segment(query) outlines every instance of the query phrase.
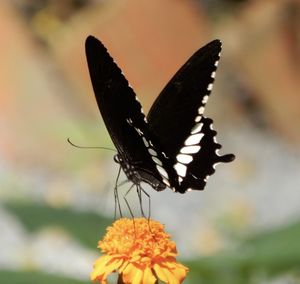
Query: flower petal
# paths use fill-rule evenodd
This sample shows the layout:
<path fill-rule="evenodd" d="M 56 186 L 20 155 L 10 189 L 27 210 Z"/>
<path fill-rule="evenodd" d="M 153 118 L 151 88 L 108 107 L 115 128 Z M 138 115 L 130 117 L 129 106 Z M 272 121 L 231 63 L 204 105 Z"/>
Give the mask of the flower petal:
<path fill-rule="evenodd" d="M 139 269 L 136 269 L 133 277 L 130 283 L 133 284 L 142 284 L 143 282 L 143 270 Z"/>
<path fill-rule="evenodd" d="M 179 265 L 175 262 L 171 264 L 170 263 L 160 264 L 155 264 L 154 266 L 154 270 L 160 280 L 169 284 L 180 284 L 185 278 L 188 269 L 182 265 L 179 264 Z"/>
<path fill-rule="evenodd" d="M 142 284 L 143 283 L 146 284 L 150 283 L 148 284 L 152 284 L 156 283 L 156 277 L 154 275 L 152 270 L 148 267 L 146 267 L 144 271 L 143 280 Z"/>
<path fill-rule="evenodd" d="M 104 273 L 104 268 L 107 262 L 109 262 L 110 259 L 111 261 L 111 256 L 105 255 L 96 260 L 93 267 L 94 268 L 91 274 L 90 273 L 90 277 L 92 281 L 94 280 L 100 275 Z"/>
<path fill-rule="evenodd" d="M 172 271 L 173 275 L 178 279 L 180 283 L 184 280 L 188 271 L 188 268 L 183 265 L 179 263 L 174 263 L 175 268 Z"/>
<path fill-rule="evenodd" d="M 107 276 L 111 273 L 116 270 L 122 265 L 123 261 L 122 259 L 115 259 L 111 256 L 107 255 L 105 255 L 96 260 L 96 261 L 94 265 L 94 269 L 91 274 L 90 277 L 92 281 L 97 280 L 102 281 L 106 281 Z"/>
<path fill-rule="evenodd" d="M 105 267 L 105 273 L 103 275 L 103 279 L 106 280 L 107 276 L 112 273 L 112 272 L 116 270 L 122 265 L 123 261 L 124 260 L 119 259 L 115 259 L 114 261 L 109 264 Z"/>
<path fill-rule="evenodd" d="M 125 259 L 123 263 L 119 268 L 118 271 L 120 272 L 118 273 L 123 273 L 123 271 L 127 266 L 129 264 L 127 260 L 126 262 Z"/>
<path fill-rule="evenodd" d="M 130 263 L 124 269 L 122 273 L 123 277 L 122 278 L 124 283 L 135 284 L 155 284 L 157 280 L 152 271 L 149 267 L 142 268 L 137 266 Z"/>
<path fill-rule="evenodd" d="M 139 273 L 139 269 L 132 264 L 130 262 L 123 271 L 122 273 L 123 277 L 122 280 L 123 278 L 124 283 L 133 283 L 133 278 L 136 276 L 134 275 Z"/>
<path fill-rule="evenodd" d="M 170 284 L 169 277 L 170 279 L 169 270 L 158 264 L 155 264 L 153 268 L 156 274 L 160 280 L 166 283 Z M 172 284 L 180 284 L 178 280 L 177 283 L 176 282 L 172 282 Z"/>

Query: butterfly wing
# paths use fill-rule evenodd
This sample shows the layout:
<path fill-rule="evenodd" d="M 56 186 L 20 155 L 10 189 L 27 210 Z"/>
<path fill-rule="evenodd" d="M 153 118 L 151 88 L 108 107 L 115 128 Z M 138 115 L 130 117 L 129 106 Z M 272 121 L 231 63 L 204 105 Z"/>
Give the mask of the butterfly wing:
<path fill-rule="evenodd" d="M 221 146 L 216 142 L 215 137 L 216 133 L 212 128 L 212 120 L 207 119 L 203 116 L 204 108 L 211 92 L 220 55 L 221 47 L 221 41 L 215 40 L 200 49 L 183 65 L 166 86 L 154 103 L 150 110 L 147 118 L 150 130 L 157 138 L 170 159 L 177 173 L 180 186 L 175 190 L 184 193 L 188 188 L 197 189 L 203 189 L 205 185 L 207 177 L 214 172 L 214 165 L 219 162 L 228 162 L 234 159 L 233 155 L 229 155 L 219 156 L 217 151 Z"/>
<path fill-rule="evenodd" d="M 148 152 L 150 140 L 148 126 L 140 104 L 137 100 L 136 96 L 133 90 L 119 68 L 113 60 L 102 43 L 94 37 L 90 36 L 86 40 L 86 54 L 90 76 L 98 106 L 108 131 L 122 161 L 121 165 L 125 173 L 129 170 L 135 174 L 134 182 L 138 183 L 142 181 L 148 182 L 152 185 L 158 185 L 157 190 L 165 189 L 165 185 L 161 183 L 161 177 L 157 170 L 156 165 Z M 145 147 L 147 143 L 148 147 Z"/>

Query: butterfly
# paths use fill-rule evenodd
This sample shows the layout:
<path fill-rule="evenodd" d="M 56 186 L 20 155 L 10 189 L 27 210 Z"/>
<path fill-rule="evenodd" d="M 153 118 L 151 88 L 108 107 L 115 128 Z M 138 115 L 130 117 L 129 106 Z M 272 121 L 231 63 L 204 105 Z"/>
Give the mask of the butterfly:
<path fill-rule="evenodd" d="M 120 69 L 109 54 L 107 50 L 99 40 L 92 36 L 88 36 L 85 45 L 88 67 L 93 88 L 99 109 L 111 138 L 117 150 L 115 160 L 121 167 L 130 182 L 138 186 L 143 182 L 149 184 L 155 191 L 162 191 L 167 187 L 176 192 L 183 193 L 190 190 L 203 190 L 210 175 L 215 172 L 215 166 L 219 163 L 226 163 L 234 160 L 234 154 L 219 155 L 218 151 L 222 146 L 216 142 L 216 131 L 212 128 L 213 120 L 203 115 L 206 104 L 212 89 L 221 50 L 221 40 L 214 40 L 198 50 L 179 70 L 165 87 L 152 105 L 147 116 L 145 116 L 137 97 Z"/>

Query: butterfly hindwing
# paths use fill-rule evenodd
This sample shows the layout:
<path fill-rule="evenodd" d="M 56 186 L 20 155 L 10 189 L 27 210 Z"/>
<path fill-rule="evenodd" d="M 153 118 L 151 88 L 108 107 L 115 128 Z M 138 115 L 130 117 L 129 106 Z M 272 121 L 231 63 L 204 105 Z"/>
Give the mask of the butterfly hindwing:
<path fill-rule="evenodd" d="M 213 121 L 209 118 L 202 116 L 200 121 L 194 129 L 186 141 L 190 140 L 187 146 L 186 143 L 179 151 L 180 154 L 176 156 L 176 160 L 175 169 L 180 169 L 176 171 L 178 172 L 180 184 L 177 190 L 182 193 L 190 189 L 197 190 L 203 190 L 210 175 L 211 175 L 215 172 L 215 168 L 218 163 L 225 162 L 231 162 L 235 157 L 231 154 L 220 156 L 217 151 L 222 147 L 217 142 L 215 137 L 217 133 L 213 128 Z M 180 155 L 184 155 L 185 159 L 181 158 Z M 195 137 L 199 134 L 199 138 Z M 188 161 L 187 157 L 191 157 Z"/>

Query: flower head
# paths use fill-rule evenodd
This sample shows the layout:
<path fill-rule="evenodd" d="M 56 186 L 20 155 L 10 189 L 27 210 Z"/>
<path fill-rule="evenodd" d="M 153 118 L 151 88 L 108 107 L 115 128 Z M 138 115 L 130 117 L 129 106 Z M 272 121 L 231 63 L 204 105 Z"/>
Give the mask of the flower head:
<path fill-rule="evenodd" d="M 99 241 L 98 246 L 104 255 L 99 258 L 95 263 L 93 272 L 91 274 L 91 280 L 103 283 L 107 283 L 107 276 L 113 272 L 117 272 L 122 282 L 126 284 L 152 284 L 156 283 L 158 279 L 166 283 L 175 284 L 182 283 L 189 269 L 176 261 L 177 252 L 175 243 L 170 240 L 170 235 L 164 231 L 164 226 L 159 222 L 142 218 L 128 219 L 124 217 L 114 222 L 112 226 L 107 228 L 107 232 L 103 240 Z"/>

